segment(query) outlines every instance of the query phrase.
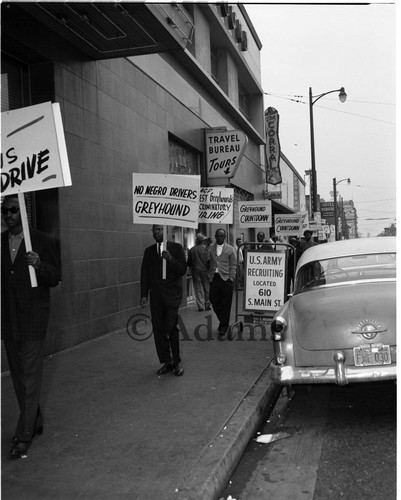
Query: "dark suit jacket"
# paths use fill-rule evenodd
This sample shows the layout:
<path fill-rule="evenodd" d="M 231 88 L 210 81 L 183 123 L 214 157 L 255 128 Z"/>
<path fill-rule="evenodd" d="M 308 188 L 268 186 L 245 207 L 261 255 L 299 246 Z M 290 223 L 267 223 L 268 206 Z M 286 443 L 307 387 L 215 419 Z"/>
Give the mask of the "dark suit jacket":
<path fill-rule="evenodd" d="M 167 241 L 167 249 L 170 253 L 172 257 L 171 262 L 166 262 L 166 279 L 162 280 L 162 260 L 157 253 L 157 245 L 155 244 L 145 249 L 141 270 L 141 297 L 148 297 L 149 291 L 154 290 L 158 291 L 166 305 L 179 306 L 182 298 L 182 276 L 186 274 L 187 268 L 185 253 L 184 248 L 178 243 Z"/>
<path fill-rule="evenodd" d="M 55 240 L 46 234 L 30 228 L 32 250 L 39 254 L 41 261 L 41 267 L 36 273 L 38 286 L 32 288 L 27 263 L 25 256 L 26 251 L 24 238 L 22 241 L 15 259 L 12 264 L 9 249 L 8 238 L 9 234 L 7 230 L 1 234 L 1 248 L 2 252 L 1 265 L 1 319 L 2 337 L 6 339 L 23 340 L 40 340 L 45 337 L 48 324 L 50 304 L 50 288 L 55 286 L 61 281 L 60 263 Z"/>

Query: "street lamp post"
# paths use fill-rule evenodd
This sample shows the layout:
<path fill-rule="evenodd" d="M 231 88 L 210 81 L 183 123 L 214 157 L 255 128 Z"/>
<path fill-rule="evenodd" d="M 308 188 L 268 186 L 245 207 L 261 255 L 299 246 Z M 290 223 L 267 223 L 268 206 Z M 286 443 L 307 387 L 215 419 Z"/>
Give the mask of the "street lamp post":
<path fill-rule="evenodd" d="M 334 212 L 335 232 L 335 241 L 339 240 L 338 239 L 338 226 L 337 205 L 337 191 L 336 187 L 340 182 L 347 181 L 348 184 L 352 183 L 351 182 L 350 178 L 345 178 L 338 181 L 336 181 L 336 178 L 333 178 L 333 184 L 334 204 Z"/>
<path fill-rule="evenodd" d="M 339 100 L 343 103 L 346 101 L 347 95 L 345 92 L 344 87 L 336 90 L 332 90 L 315 96 L 312 95 L 312 89 L 310 86 L 309 91 L 309 101 L 310 123 L 311 152 L 311 174 L 312 178 L 311 187 L 311 193 L 312 209 L 313 213 L 317 211 L 317 180 L 315 160 L 314 128 L 313 117 L 313 105 L 321 98 L 331 93 L 339 92 Z"/>

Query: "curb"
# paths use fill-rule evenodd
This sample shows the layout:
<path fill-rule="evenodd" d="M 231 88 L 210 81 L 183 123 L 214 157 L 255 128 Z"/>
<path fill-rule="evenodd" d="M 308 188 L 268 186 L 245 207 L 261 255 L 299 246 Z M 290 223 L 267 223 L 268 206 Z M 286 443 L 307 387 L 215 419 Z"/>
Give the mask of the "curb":
<path fill-rule="evenodd" d="M 254 384 L 223 427 L 203 451 L 199 459 L 183 482 L 176 490 L 177 500 L 216 500 L 224 489 L 247 447 L 250 440 L 255 434 L 266 415 L 266 411 L 273 406 L 282 388 L 272 382 L 268 374 L 268 367 L 266 367 Z"/>

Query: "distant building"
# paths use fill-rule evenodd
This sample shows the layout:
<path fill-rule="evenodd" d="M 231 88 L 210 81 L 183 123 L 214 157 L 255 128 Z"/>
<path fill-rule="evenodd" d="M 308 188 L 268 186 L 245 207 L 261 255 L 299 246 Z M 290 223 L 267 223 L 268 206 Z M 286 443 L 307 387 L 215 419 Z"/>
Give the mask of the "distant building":
<path fill-rule="evenodd" d="M 389 226 L 390 227 L 384 228 L 384 232 L 383 232 L 378 236 L 396 236 L 396 226 L 394 223 Z"/>

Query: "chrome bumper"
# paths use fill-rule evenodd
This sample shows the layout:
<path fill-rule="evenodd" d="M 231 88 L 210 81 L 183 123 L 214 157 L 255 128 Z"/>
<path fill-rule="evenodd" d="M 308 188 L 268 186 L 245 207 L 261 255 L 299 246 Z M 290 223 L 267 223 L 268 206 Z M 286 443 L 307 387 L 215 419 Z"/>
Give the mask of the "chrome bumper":
<path fill-rule="evenodd" d="M 396 380 L 396 364 L 367 367 L 362 367 L 348 366 L 341 362 L 336 360 L 336 365 L 330 368 L 324 367 L 301 367 L 282 366 L 275 364 L 273 360 L 269 366 L 269 374 L 272 380 L 278 384 L 283 385 L 304 384 L 333 383 L 339 385 L 345 385 L 351 383 Z"/>

